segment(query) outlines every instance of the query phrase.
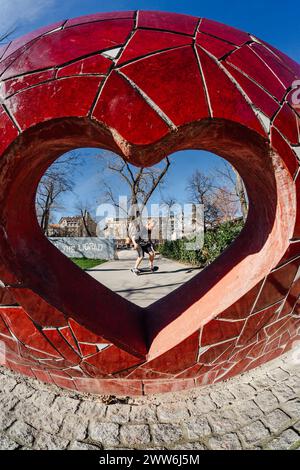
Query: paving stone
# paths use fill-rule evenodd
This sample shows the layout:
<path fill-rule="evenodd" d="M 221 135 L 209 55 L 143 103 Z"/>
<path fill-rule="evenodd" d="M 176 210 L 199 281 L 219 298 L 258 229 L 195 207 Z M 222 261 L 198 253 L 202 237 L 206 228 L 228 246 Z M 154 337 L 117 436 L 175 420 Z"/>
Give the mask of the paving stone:
<path fill-rule="evenodd" d="M 210 396 L 212 400 L 217 406 L 218 407 L 222 407 L 232 403 L 235 401 L 235 397 L 230 391 L 225 389 L 226 390 L 214 391 L 210 392 Z"/>
<path fill-rule="evenodd" d="M 120 404 L 112 404 L 114 405 L 109 405 L 107 408 L 106 419 L 111 422 L 122 424 L 128 422 L 130 417 L 130 409 L 131 409 L 130 405 Z"/>
<path fill-rule="evenodd" d="M 296 397 L 295 389 L 294 391 L 287 383 L 288 382 L 280 382 L 272 387 L 272 393 L 277 397 L 280 402 L 284 402 Z"/>
<path fill-rule="evenodd" d="M 255 396 L 256 392 L 254 388 L 248 384 L 240 383 L 235 383 L 230 385 L 229 386 L 230 392 L 239 400 L 243 400 L 252 398 Z"/>
<path fill-rule="evenodd" d="M 295 364 L 293 359 L 294 355 L 293 357 L 294 352 L 289 352 L 291 353 L 281 356 L 282 360 L 282 364 L 281 367 L 285 369 L 290 369 L 294 370 L 295 366 Z"/>
<path fill-rule="evenodd" d="M 27 399 L 28 398 L 33 395 L 34 391 L 34 389 L 26 384 L 24 383 L 18 383 L 14 389 L 13 388 L 12 394 L 21 400 Z"/>
<path fill-rule="evenodd" d="M 163 404 L 158 406 L 157 410 L 157 414 L 159 422 L 164 423 L 177 423 L 189 418 L 189 414 L 185 404 L 181 403 L 182 404 Z"/>
<path fill-rule="evenodd" d="M 255 399 L 255 401 L 264 413 L 270 411 L 278 405 L 278 399 L 274 396 L 272 392 L 268 390 L 262 392 L 261 391 Z"/>
<path fill-rule="evenodd" d="M 257 443 L 261 441 L 269 436 L 269 431 L 261 421 L 256 421 L 241 429 L 240 432 L 244 439 L 247 444 L 253 444 Z"/>
<path fill-rule="evenodd" d="M 188 401 L 187 406 L 192 416 L 201 416 L 206 413 L 208 413 L 216 409 L 216 405 L 215 404 L 209 395 L 201 395 L 193 402 L 189 402 Z"/>
<path fill-rule="evenodd" d="M 115 423 L 106 423 L 98 421 L 91 421 L 89 425 L 89 435 L 92 440 L 105 446 L 116 446 L 120 443 L 119 434 L 119 425 Z"/>
<path fill-rule="evenodd" d="M 59 396 L 58 398 L 57 396 L 51 408 L 53 410 L 51 411 L 60 412 L 65 412 L 63 413 L 71 412 L 75 412 L 79 406 L 80 402 L 78 400 L 64 396 Z"/>
<path fill-rule="evenodd" d="M 245 422 L 254 420 L 258 418 L 263 415 L 262 411 L 256 403 L 252 400 L 248 401 L 243 401 L 239 403 L 235 404 L 234 408 L 236 412 L 237 412 L 244 417 Z"/>
<path fill-rule="evenodd" d="M 296 422 L 293 426 L 293 428 L 295 428 L 300 434 L 300 421 Z"/>
<path fill-rule="evenodd" d="M 251 386 L 253 386 L 257 391 L 261 391 L 272 387 L 275 383 L 275 381 L 266 375 L 265 374 L 263 375 L 259 374 L 258 376 L 257 374 L 251 382 Z"/>
<path fill-rule="evenodd" d="M 13 450 L 18 448 L 19 446 L 19 444 L 13 440 L 8 437 L 8 436 L 4 434 L 0 434 L 0 450 Z"/>
<path fill-rule="evenodd" d="M 10 394 L 0 394 L 0 401 L 2 410 L 9 411 L 16 407 L 16 406 L 20 401 L 17 397 Z"/>
<path fill-rule="evenodd" d="M 16 415 L 27 423 L 34 427 L 36 429 L 45 431 L 50 433 L 57 434 L 59 430 L 65 415 L 66 414 L 62 413 L 51 411 L 51 408 L 43 409 L 37 408 L 33 403 L 29 402 L 22 403 L 18 404 L 15 410 Z"/>
<path fill-rule="evenodd" d="M 208 415 L 208 420 L 212 429 L 213 433 L 227 433 L 238 428 L 243 424 L 245 424 L 242 417 L 233 409 L 226 409 L 220 410 L 215 412 Z"/>
<path fill-rule="evenodd" d="M 152 450 L 158 451 L 162 451 L 171 449 L 174 447 L 166 446 L 153 445 L 155 444 L 147 446 L 146 445 L 143 449 L 143 451 L 154 451 Z M 127 448 L 125 449 L 123 449 L 118 447 L 118 450 L 131 450 Z M 177 447 L 178 443 L 176 446 Z"/>
<path fill-rule="evenodd" d="M 131 448 L 140 447 L 138 446 L 146 445 L 150 443 L 151 439 L 150 433 L 148 425 L 138 425 L 131 424 L 127 425 L 122 425 L 120 431 L 120 436 L 121 442 Z"/>
<path fill-rule="evenodd" d="M 299 377 L 296 375 L 292 376 L 288 376 L 290 377 L 283 383 L 289 386 L 294 392 L 296 396 L 300 396 L 300 377 Z"/>
<path fill-rule="evenodd" d="M 17 421 L 8 429 L 7 433 L 10 438 L 22 445 L 29 446 L 33 443 L 34 440 L 33 431 L 32 427 L 22 421 Z"/>
<path fill-rule="evenodd" d="M 9 411 L 8 412 L 0 411 L 0 430 L 3 431 L 12 425 L 13 422 L 16 421 L 16 417 L 14 413 Z"/>
<path fill-rule="evenodd" d="M 71 443 L 69 447 L 69 450 L 94 450 L 98 451 L 101 450 L 101 446 L 98 447 L 94 445 L 82 442 L 76 441 L 75 441 Z"/>
<path fill-rule="evenodd" d="M 81 416 L 90 417 L 96 419 L 103 419 L 106 413 L 107 407 L 105 404 L 92 401 L 82 401 L 80 404 L 78 409 L 76 413 L 77 414 Z"/>
<path fill-rule="evenodd" d="M 171 444 L 176 442 L 182 440 L 183 434 L 181 427 L 179 425 L 171 424 L 165 424 L 159 423 L 161 424 L 155 424 L 151 426 L 151 431 L 154 443 L 160 445 L 167 444 Z"/>
<path fill-rule="evenodd" d="M 156 406 L 152 405 L 135 405 L 137 406 L 132 406 L 130 413 L 130 420 L 131 422 L 140 423 L 154 423 L 158 420 L 156 412 Z"/>
<path fill-rule="evenodd" d="M 268 445 L 269 450 L 270 449 L 279 450 L 285 450 L 289 449 L 292 445 L 298 442 L 300 443 L 300 436 L 295 431 L 291 429 L 287 429 L 276 438 L 271 441 Z"/>
<path fill-rule="evenodd" d="M 197 418 L 191 418 L 186 422 L 185 427 L 187 435 L 188 440 L 196 440 L 200 438 L 205 437 L 211 434 L 211 428 L 206 417 L 202 417 Z"/>
<path fill-rule="evenodd" d="M 33 403 L 36 407 L 41 408 L 45 408 L 51 406 L 54 401 L 56 397 L 54 393 L 50 393 L 46 391 L 40 390 L 36 390 L 31 396 L 29 401 Z"/>
<path fill-rule="evenodd" d="M 276 382 L 279 383 L 277 382 L 283 381 L 289 377 L 289 373 L 286 371 L 278 367 L 278 368 L 271 370 L 267 375 Z"/>
<path fill-rule="evenodd" d="M 297 419 L 295 418 L 300 418 L 300 399 L 298 398 L 299 399 L 289 401 L 283 404 L 282 407 L 286 413 L 292 417 L 292 418 Z"/>
<path fill-rule="evenodd" d="M 205 450 L 207 449 L 204 444 L 203 444 L 199 442 L 193 442 L 195 443 L 178 444 L 174 447 L 169 447 L 169 449 L 174 450 L 185 450 L 189 451 L 198 450 Z"/>
<path fill-rule="evenodd" d="M 83 417 L 72 414 L 67 414 L 64 419 L 59 433 L 63 438 L 71 440 L 84 440 L 86 437 L 88 425 L 88 419 Z"/>
<path fill-rule="evenodd" d="M 221 436 L 217 436 L 210 438 L 208 442 L 209 446 L 212 450 L 241 450 L 242 446 L 240 441 L 237 435 L 233 433 L 229 433 Z"/>
<path fill-rule="evenodd" d="M 56 436 L 45 432 L 41 432 L 37 434 L 36 439 L 34 444 L 34 448 L 38 450 L 62 450 L 66 449 L 69 443 L 69 439 L 63 439 L 62 437 Z"/>
<path fill-rule="evenodd" d="M 17 382 L 14 378 L 4 375 L 1 374 L 0 377 L 0 392 L 6 393 L 12 391 L 13 389 L 17 384 Z"/>
<path fill-rule="evenodd" d="M 16 372 L 11 370 L 12 369 L 5 368 L 4 366 L 0 365 L 0 377 L 1 375 L 5 376 L 10 377 L 14 379 L 18 382 L 22 381 L 22 378 L 24 378 L 24 376 L 22 376 Z"/>
<path fill-rule="evenodd" d="M 276 409 L 268 414 L 264 415 L 264 423 L 269 427 L 271 431 L 276 432 L 280 431 L 283 428 L 287 427 L 290 422 L 291 422 L 291 418 L 285 413 L 281 410 L 280 409 Z"/>

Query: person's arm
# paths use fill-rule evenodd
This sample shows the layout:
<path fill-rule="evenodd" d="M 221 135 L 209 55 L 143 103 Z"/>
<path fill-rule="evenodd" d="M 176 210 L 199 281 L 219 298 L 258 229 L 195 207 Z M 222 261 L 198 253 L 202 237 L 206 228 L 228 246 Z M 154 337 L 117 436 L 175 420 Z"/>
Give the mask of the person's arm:
<path fill-rule="evenodd" d="M 134 224 L 130 224 L 129 227 L 129 236 L 132 242 L 135 249 L 139 248 L 136 240 L 136 226 L 135 228 Z"/>
<path fill-rule="evenodd" d="M 149 220 L 147 224 L 148 237 L 148 241 L 151 242 L 151 236 L 154 225 L 154 222 L 151 220 Z"/>
<path fill-rule="evenodd" d="M 138 244 L 137 243 L 134 234 L 131 239 L 134 247 L 136 250 L 138 248 Z"/>

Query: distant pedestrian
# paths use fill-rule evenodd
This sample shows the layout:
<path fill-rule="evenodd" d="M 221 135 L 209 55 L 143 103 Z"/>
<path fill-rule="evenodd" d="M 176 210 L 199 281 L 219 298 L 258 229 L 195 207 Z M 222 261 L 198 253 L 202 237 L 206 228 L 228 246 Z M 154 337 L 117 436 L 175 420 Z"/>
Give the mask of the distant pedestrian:
<path fill-rule="evenodd" d="M 140 275 L 141 271 L 139 267 L 144 257 L 145 253 L 149 256 L 149 268 L 152 273 L 157 270 L 154 266 L 155 252 L 153 244 L 151 238 L 151 233 L 155 224 L 150 220 L 146 223 L 146 227 L 144 228 L 141 221 L 139 212 L 138 211 L 136 217 L 132 219 L 129 225 L 129 236 L 132 241 L 133 245 L 137 252 L 138 256 L 136 260 L 135 266 L 130 270 L 136 275 Z M 146 228 L 147 234 L 147 240 L 143 239 L 142 235 L 145 231 Z"/>

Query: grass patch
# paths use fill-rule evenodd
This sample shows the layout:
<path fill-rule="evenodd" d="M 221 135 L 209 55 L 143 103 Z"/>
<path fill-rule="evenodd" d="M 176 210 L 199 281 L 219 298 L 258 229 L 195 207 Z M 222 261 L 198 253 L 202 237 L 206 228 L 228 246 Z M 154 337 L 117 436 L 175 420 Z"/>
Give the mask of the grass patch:
<path fill-rule="evenodd" d="M 90 269 L 106 262 L 106 260 L 98 259 L 79 258 L 71 258 L 72 261 L 83 270 Z"/>

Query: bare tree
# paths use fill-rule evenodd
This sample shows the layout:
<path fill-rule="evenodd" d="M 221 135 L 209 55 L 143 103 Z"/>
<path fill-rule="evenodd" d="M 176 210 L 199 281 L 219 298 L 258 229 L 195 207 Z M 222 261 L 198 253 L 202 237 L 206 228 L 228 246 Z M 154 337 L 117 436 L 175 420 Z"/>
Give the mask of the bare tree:
<path fill-rule="evenodd" d="M 221 221 L 233 220 L 238 217 L 240 212 L 239 209 L 239 203 L 236 197 L 232 195 L 229 187 L 226 186 L 216 187 L 214 193 L 214 204 L 218 209 L 220 216 Z"/>
<path fill-rule="evenodd" d="M 226 200 L 226 197 L 228 201 L 239 203 L 241 212 L 245 222 L 248 212 L 248 202 L 246 190 L 242 179 L 236 169 L 227 162 L 223 162 L 223 165 L 215 169 L 215 173 L 225 182 L 223 195 Z"/>
<path fill-rule="evenodd" d="M 92 237 L 96 236 L 96 227 L 97 225 L 90 215 L 91 211 L 91 205 L 86 201 L 84 202 L 79 200 L 75 207 L 79 214 L 80 215 L 83 229 L 82 232 L 82 236 Z"/>
<path fill-rule="evenodd" d="M 203 205 L 204 209 L 204 219 L 205 227 L 214 225 L 219 222 L 221 214 L 220 209 L 216 203 L 215 198 L 215 189 L 214 180 L 212 176 L 207 175 L 199 170 L 196 170 L 189 179 L 188 183 L 186 188 L 190 196 L 191 202 Z"/>
<path fill-rule="evenodd" d="M 247 195 L 244 183 L 241 177 L 237 171 L 233 168 L 234 171 L 236 175 L 236 186 L 235 184 L 236 192 L 237 196 L 240 202 L 241 207 L 241 211 L 243 216 L 244 221 L 246 220 L 248 213 L 248 202 Z"/>
<path fill-rule="evenodd" d="M 47 236 L 49 233 L 49 225 L 51 222 L 55 211 L 62 208 L 61 203 L 61 198 L 64 193 L 72 191 L 73 183 L 72 173 L 75 167 L 80 163 L 77 157 L 77 152 L 72 152 L 67 154 L 63 157 L 55 161 L 49 168 L 42 178 L 37 189 L 36 202 L 36 209 L 39 222 L 43 231 Z"/>
<path fill-rule="evenodd" d="M 72 187 L 71 183 L 68 177 L 52 169 L 43 177 L 38 188 L 36 200 L 37 210 L 40 225 L 44 233 L 48 236 L 49 226 L 52 219 L 53 211 L 61 207 L 59 204 L 59 200 L 64 192 L 71 191 Z"/>
<path fill-rule="evenodd" d="M 156 189 L 163 184 L 165 178 L 171 164 L 167 157 L 164 161 L 163 167 L 159 166 L 147 168 L 136 168 L 120 157 L 114 156 L 108 160 L 107 169 L 116 174 L 125 184 L 129 193 L 129 205 L 132 207 L 138 207 L 141 214 Z M 108 182 L 103 182 L 105 189 L 104 200 L 111 202 L 117 209 L 125 210 L 119 206 L 118 196 L 112 186 Z M 125 214 L 127 218 L 128 213 Z"/>
<path fill-rule="evenodd" d="M 165 207 L 170 211 L 173 205 L 174 206 L 177 202 L 177 201 L 175 197 L 168 195 L 166 196 L 162 196 L 162 202 Z"/>

